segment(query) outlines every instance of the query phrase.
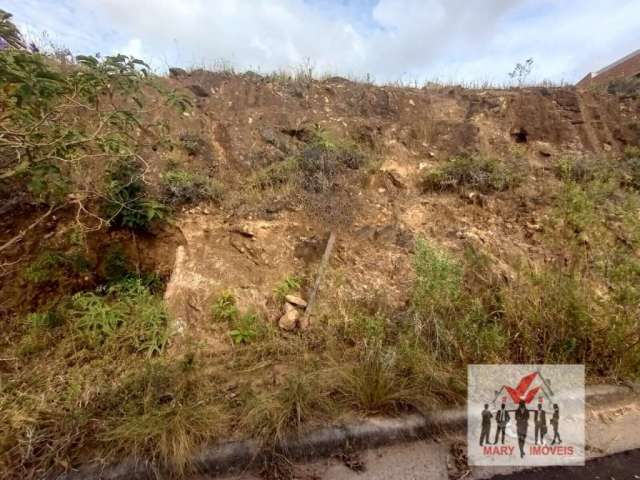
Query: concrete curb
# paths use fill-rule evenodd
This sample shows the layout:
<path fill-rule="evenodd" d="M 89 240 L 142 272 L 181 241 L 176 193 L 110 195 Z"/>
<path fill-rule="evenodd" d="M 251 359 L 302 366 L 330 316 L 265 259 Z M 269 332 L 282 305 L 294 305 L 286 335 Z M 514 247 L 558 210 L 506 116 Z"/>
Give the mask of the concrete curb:
<path fill-rule="evenodd" d="M 424 414 L 409 414 L 395 418 L 370 418 L 358 423 L 332 426 L 308 432 L 302 436 L 287 438 L 273 449 L 262 449 L 256 441 L 239 441 L 220 444 L 204 449 L 194 460 L 195 469 L 201 473 L 218 474 L 242 471 L 261 464 L 275 454 L 282 454 L 293 460 L 308 460 L 329 456 L 350 449 L 363 449 L 428 438 L 441 433 L 462 433 L 466 428 L 466 409 L 459 408 Z M 143 480 L 156 477 L 155 472 L 150 464 L 131 460 L 126 460 L 117 464 L 103 466 L 87 465 L 77 470 L 57 477 L 61 480 Z M 632 395 L 640 393 L 640 385 L 619 386 L 605 385 L 587 386 L 586 393 L 587 405 L 600 406 L 620 400 Z"/>

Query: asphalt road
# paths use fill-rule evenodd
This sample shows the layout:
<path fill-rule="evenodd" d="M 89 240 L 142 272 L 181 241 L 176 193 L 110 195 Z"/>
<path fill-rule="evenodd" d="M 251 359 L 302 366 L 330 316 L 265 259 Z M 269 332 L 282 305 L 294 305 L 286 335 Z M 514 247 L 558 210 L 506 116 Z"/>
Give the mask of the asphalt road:
<path fill-rule="evenodd" d="M 566 480 L 570 479 L 591 480 L 640 480 L 640 449 L 624 452 L 588 461 L 584 467 L 545 467 L 539 469 L 505 475 L 498 475 L 490 478 L 497 480 Z"/>

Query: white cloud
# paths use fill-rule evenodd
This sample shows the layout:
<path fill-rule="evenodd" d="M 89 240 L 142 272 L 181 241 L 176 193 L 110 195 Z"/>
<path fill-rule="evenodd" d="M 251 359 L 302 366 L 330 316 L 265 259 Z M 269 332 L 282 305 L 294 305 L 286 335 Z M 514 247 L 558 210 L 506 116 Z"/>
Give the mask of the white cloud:
<path fill-rule="evenodd" d="M 575 81 L 588 70 L 595 69 L 639 47 L 636 31 L 640 15 L 640 2 L 633 0 L 605 1 L 595 0 L 353 0 L 347 3 L 323 0 L 9 0 L 6 8 L 31 29 L 48 30 L 56 41 L 66 43 L 75 51 L 83 53 L 98 51 L 109 53 L 117 49 L 142 57 L 156 67 L 165 68 L 170 65 L 212 65 L 221 60 L 229 61 L 240 70 L 250 68 L 261 72 L 296 66 L 311 58 L 318 71 L 360 76 L 370 73 L 378 80 L 423 80 L 432 78 L 503 82 L 515 63 L 530 57 L 535 59 L 534 77 Z"/>

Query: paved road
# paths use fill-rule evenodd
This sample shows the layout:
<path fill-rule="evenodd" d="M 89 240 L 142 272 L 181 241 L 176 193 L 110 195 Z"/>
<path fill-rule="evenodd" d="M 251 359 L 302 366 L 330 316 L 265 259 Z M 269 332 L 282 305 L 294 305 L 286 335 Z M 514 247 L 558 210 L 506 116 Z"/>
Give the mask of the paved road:
<path fill-rule="evenodd" d="M 589 480 L 640 480 L 640 449 L 625 452 L 595 459 L 587 462 L 584 467 L 547 467 L 523 472 L 491 477 L 492 480 L 568 480 L 572 479 Z"/>

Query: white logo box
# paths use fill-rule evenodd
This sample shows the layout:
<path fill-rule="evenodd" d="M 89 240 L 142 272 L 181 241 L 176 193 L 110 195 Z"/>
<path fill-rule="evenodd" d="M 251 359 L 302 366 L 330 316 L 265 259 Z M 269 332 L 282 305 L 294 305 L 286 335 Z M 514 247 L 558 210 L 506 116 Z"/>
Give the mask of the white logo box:
<path fill-rule="evenodd" d="M 585 457 L 585 378 L 583 365 L 468 365 L 468 400 L 467 404 L 468 440 L 468 465 L 487 466 L 534 466 L 557 465 L 584 465 Z"/>

